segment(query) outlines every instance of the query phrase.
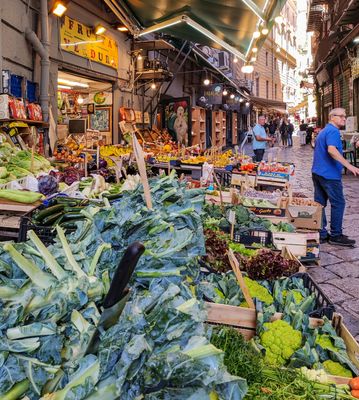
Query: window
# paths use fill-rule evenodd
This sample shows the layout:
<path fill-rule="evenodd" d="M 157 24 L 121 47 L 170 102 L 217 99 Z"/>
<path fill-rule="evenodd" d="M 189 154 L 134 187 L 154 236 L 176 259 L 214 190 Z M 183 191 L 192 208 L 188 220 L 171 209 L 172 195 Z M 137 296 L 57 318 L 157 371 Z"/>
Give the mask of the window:
<path fill-rule="evenodd" d="M 266 97 L 268 100 L 269 96 L 269 82 L 267 79 L 266 84 Z"/>
<path fill-rule="evenodd" d="M 256 96 L 259 97 L 259 77 L 257 77 L 256 80 Z"/>
<path fill-rule="evenodd" d="M 275 84 L 274 91 L 274 98 L 277 99 L 277 84 Z"/>
<path fill-rule="evenodd" d="M 278 58 L 274 57 L 274 69 L 277 70 L 277 59 Z"/>
<path fill-rule="evenodd" d="M 265 63 L 266 61 L 266 66 L 268 66 L 268 52 L 266 50 L 265 56 L 265 61 L 266 59 Z"/>

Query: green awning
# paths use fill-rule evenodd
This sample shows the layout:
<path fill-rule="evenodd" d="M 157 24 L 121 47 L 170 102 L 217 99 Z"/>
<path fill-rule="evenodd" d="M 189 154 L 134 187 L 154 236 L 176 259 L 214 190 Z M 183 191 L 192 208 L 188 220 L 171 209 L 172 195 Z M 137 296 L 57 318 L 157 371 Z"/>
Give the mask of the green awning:
<path fill-rule="evenodd" d="M 259 39 L 254 43 L 253 34 L 262 22 L 270 29 L 273 24 L 274 19 L 280 12 L 286 0 L 193 0 L 156 0 L 116 0 L 126 5 L 127 9 L 131 11 L 141 26 L 140 36 L 153 32 L 161 32 L 179 38 L 211 47 L 223 49 L 231 52 L 239 58 L 247 61 L 250 57 L 250 49 L 255 44 L 259 48 L 264 41 L 264 37 Z"/>

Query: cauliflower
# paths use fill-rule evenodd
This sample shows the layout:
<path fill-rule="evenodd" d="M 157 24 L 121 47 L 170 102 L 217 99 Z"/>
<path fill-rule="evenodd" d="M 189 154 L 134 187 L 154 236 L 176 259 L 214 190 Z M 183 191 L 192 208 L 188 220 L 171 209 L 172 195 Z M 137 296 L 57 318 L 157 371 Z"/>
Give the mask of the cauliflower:
<path fill-rule="evenodd" d="M 277 320 L 269 323 L 263 323 L 266 330 L 260 335 L 261 343 L 266 348 L 265 361 L 272 365 L 281 366 L 285 364 L 287 360 L 289 360 L 293 353 L 301 347 L 302 341 L 302 336 L 301 332 L 294 330 L 288 322 L 281 320 Z"/>
<path fill-rule="evenodd" d="M 288 290 L 283 290 L 282 294 L 283 298 L 284 302 L 285 301 L 288 294 L 292 293 L 293 295 L 294 300 L 295 304 L 300 304 L 303 300 L 304 299 L 303 296 L 299 290 L 293 289 L 294 290 L 286 291 Z"/>
<path fill-rule="evenodd" d="M 303 376 L 312 381 L 316 381 L 322 383 L 331 383 L 331 382 L 327 374 L 323 369 L 317 370 L 313 369 L 309 369 L 306 367 L 301 367 L 300 370 Z"/>
<path fill-rule="evenodd" d="M 335 352 L 339 350 L 333 345 L 333 344 L 331 339 L 329 335 L 325 334 L 320 335 L 320 333 L 316 338 L 315 344 L 319 345 L 322 349 L 327 350 L 331 350 Z"/>
<path fill-rule="evenodd" d="M 274 300 L 268 289 L 261 285 L 257 282 L 247 277 L 244 277 L 244 280 L 248 288 L 250 295 L 252 298 L 256 298 L 262 302 L 268 305 L 273 304 Z"/>
<path fill-rule="evenodd" d="M 325 371 L 329 374 L 339 376 L 345 377 L 352 378 L 352 372 L 344 367 L 339 363 L 331 360 L 328 360 L 322 363 Z"/>

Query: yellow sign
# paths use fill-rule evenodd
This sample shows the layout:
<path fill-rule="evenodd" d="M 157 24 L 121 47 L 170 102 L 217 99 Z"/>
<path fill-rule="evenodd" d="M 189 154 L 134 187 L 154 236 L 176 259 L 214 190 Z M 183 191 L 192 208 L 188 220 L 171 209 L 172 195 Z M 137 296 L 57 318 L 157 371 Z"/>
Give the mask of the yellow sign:
<path fill-rule="evenodd" d="M 118 65 L 118 49 L 116 41 L 105 35 L 95 35 L 92 28 L 85 25 L 65 15 L 60 31 L 61 49 L 63 50 L 102 64 L 117 69 Z"/>

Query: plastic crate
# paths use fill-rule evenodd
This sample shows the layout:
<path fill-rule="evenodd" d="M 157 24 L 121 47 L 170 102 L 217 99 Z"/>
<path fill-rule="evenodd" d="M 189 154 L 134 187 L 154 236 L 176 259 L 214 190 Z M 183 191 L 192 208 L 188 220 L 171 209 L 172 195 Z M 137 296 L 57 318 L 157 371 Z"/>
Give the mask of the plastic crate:
<path fill-rule="evenodd" d="M 220 170 L 215 170 L 215 173 L 219 183 L 220 183 L 221 186 L 227 187 L 231 186 L 232 176 L 232 172 L 231 172 L 224 170 L 218 171 Z"/>
<path fill-rule="evenodd" d="M 49 226 L 37 225 L 32 221 L 32 217 L 36 211 L 46 208 L 42 203 L 40 206 L 22 216 L 20 221 L 20 225 L 18 238 L 18 242 L 23 242 L 27 240 L 27 231 L 33 230 L 40 239 L 46 245 L 52 244 L 56 235 L 56 231 L 53 226 Z"/>
<path fill-rule="evenodd" d="M 291 276 L 291 278 L 296 277 L 302 279 L 304 284 L 305 288 L 309 289 L 310 292 L 315 294 L 316 298 L 315 310 L 310 313 L 310 317 L 317 318 L 321 318 L 325 316 L 329 319 L 332 319 L 333 315 L 335 312 L 335 307 L 328 297 L 325 295 L 318 285 L 312 278 L 308 273 L 300 273 L 300 272 Z"/>
<path fill-rule="evenodd" d="M 265 247 L 268 247 L 272 245 L 272 232 L 267 230 L 253 229 L 251 229 L 247 231 L 249 233 L 242 233 L 238 231 L 234 232 L 234 242 L 239 243 L 241 243 L 248 246 L 252 246 L 254 244 L 259 244 Z"/>

